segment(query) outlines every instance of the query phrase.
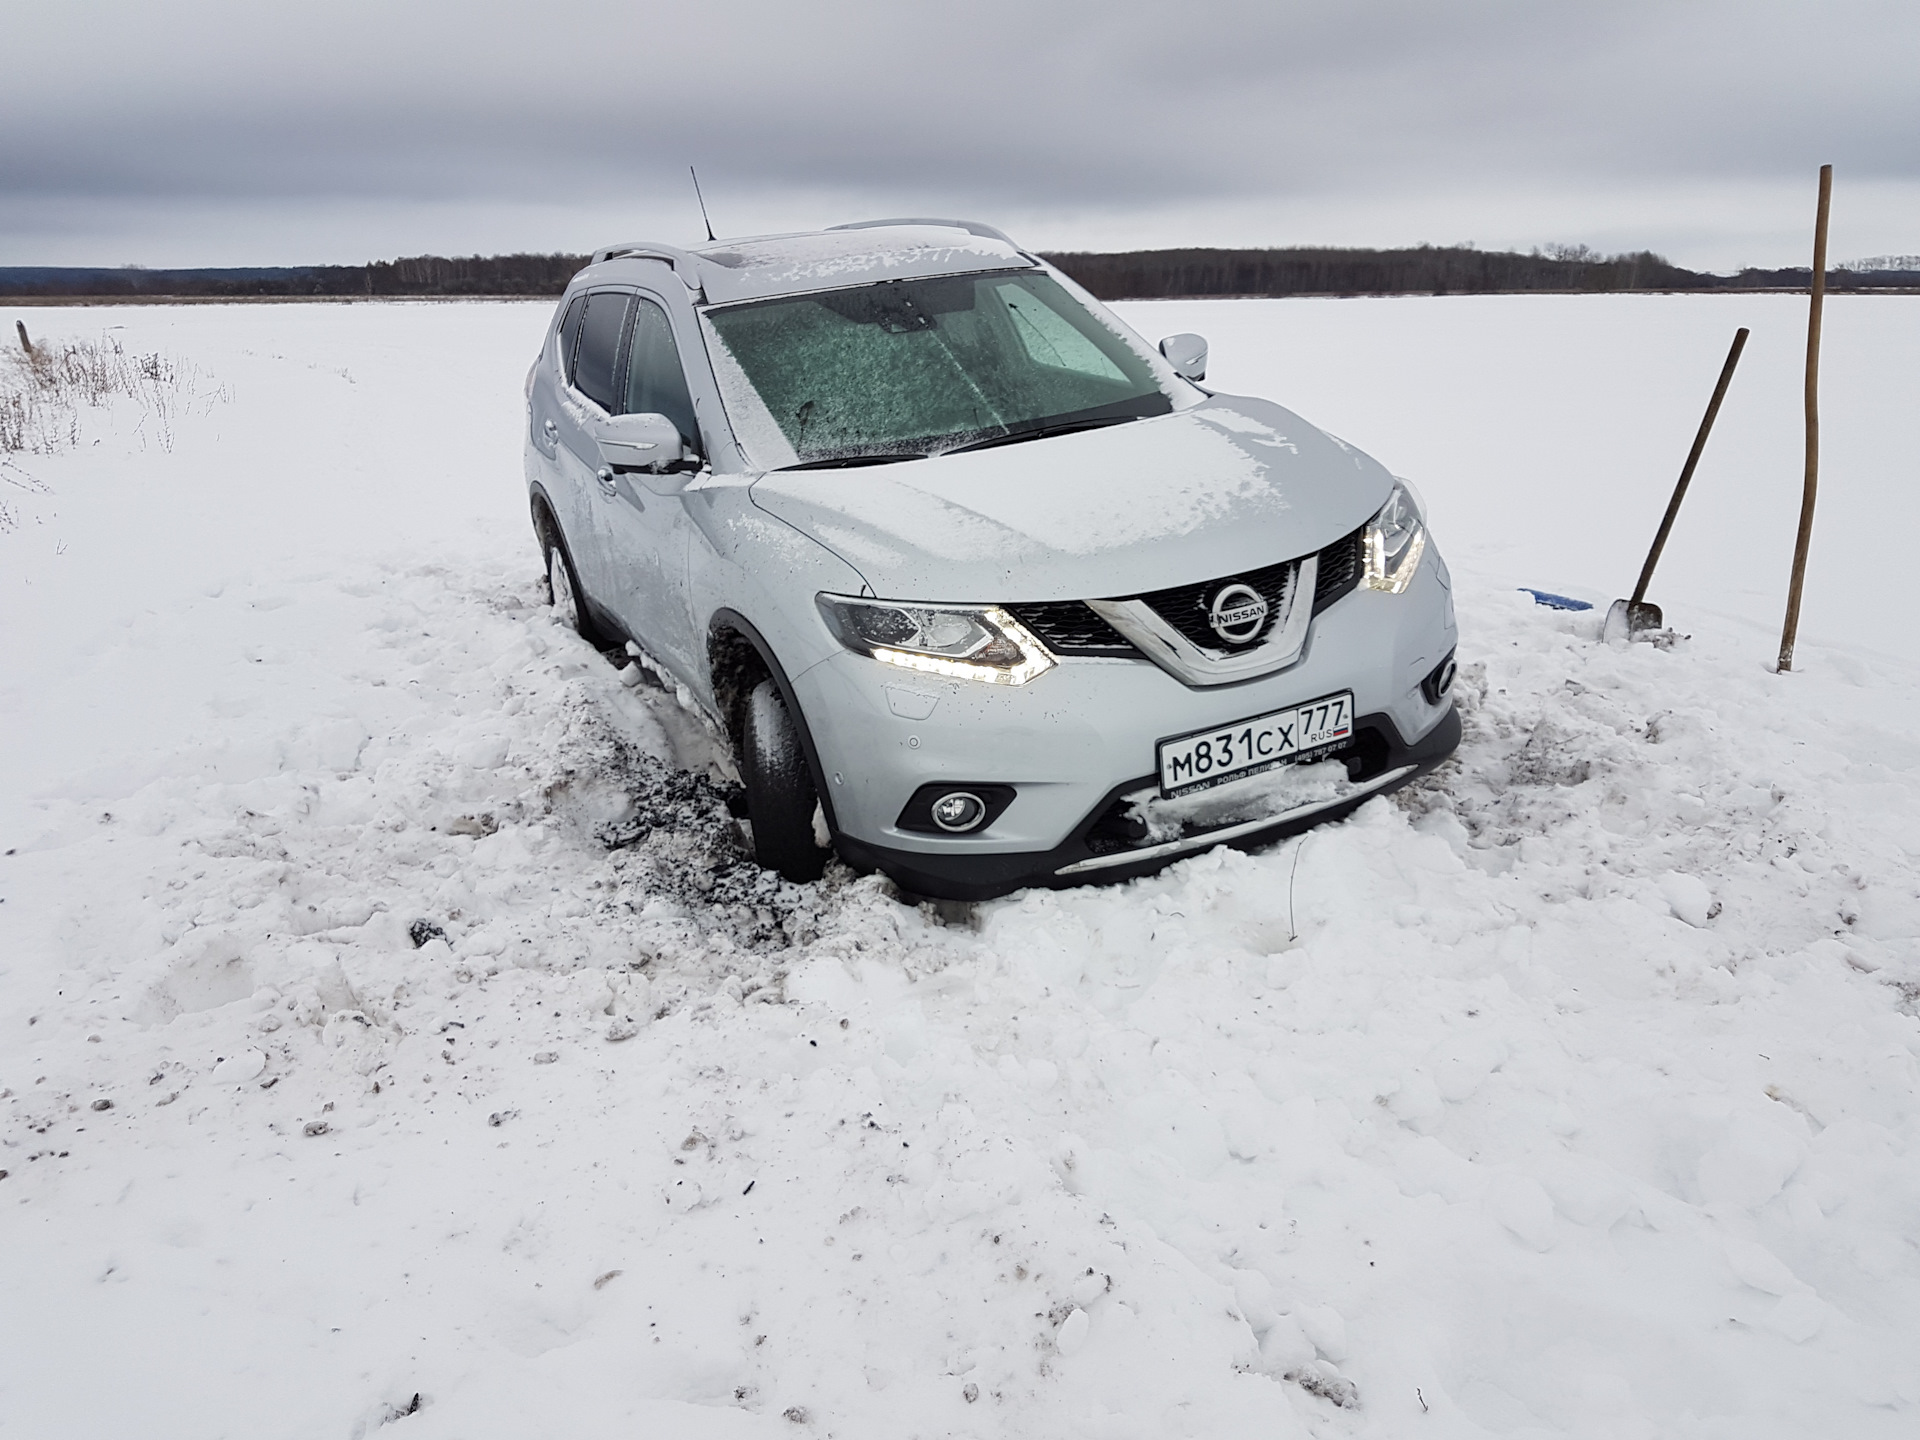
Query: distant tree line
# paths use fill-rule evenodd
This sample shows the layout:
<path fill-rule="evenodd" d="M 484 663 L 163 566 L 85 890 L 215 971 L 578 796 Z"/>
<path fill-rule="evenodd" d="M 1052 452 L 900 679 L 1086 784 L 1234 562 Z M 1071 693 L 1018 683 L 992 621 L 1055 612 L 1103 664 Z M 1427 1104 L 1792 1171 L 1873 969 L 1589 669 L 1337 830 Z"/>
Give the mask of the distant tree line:
<path fill-rule="evenodd" d="M 1898 257 L 1911 263 L 1907 268 L 1863 269 L 1856 263 L 1827 271 L 1827 287 L 1835 291 L 1920 290 L 1920 257 Z M 1811 267 L 1779 269 L 1744 268 L 1734 277 L 1706 277 L 1718 283 L 1711 288 L 1736 289 L 1770 289 L 1807 290 L 1811 282 Z"/>
<path fill-rule="evenodd" d="M 24 296 L 248 298 L 266 297 L 533 296 L 557 295 L 590 257 L 558 254 L 519 254 L 487 257 L 415 256 L 354 266 L 267 267 L 221 269 L 69 268 L 39 267 L 0 268 L 0 293 Z"/>
<path fill-rule="evenodd" d="M 1650 253 L 1604 257 L 1582 251 L 1564 254 L 1492 252 L 1463 247 L 1422 247 L 1393 250 L 1298 248 L 1257 250 L 1185 249 L 1109 254 L 1058 254 L 1045 257 L 1102 299 L 1238 296 L 1426 294 L 1695 289 L 1703 278 Z"/>
<path fill-rule="evenodd" d="M 1552 246 L 1526 253 L 1479 250 L 1468 246 L 1423 246 L 1405 249 L 1287 248 L 1238 250 L 1197 248 L 1117 253 L 1054 253 L 1043 256 L 1104 300 L 1225 296 L 1452 294 L 1807 289 L 1810 269 L 1746 269 L 1731 277 L 1686 270 L 1651 252 L 1604 255 L 1582 246 Z M 415 256 L 354 266 L 152 270 L 137 268 L 0 267 L 0 295 L 31 297 L 333 298 L 423 296 L 556 296 L 590 257 L 564 254 L 517 254 L 487 257 Z M 1831 270 L 1827 282 L 1832 290 L 1920 289 L 1920 258 L 1891 255 Z"/>
<path fill-rule="evenodd" d="M 1395 249 L 1295 248 L 1254 250 L 1188 249 L 1118 253 L 1066 253 L 1043 256 L 1103 300 L 1235 296 L 1450 294 L 1807 289 L 1811 268 L 1763 271 L 1749 268 L 1731 277 L 1686 270 L 1649 251 L 1605 256 L 1581 246 L 1554 246 L 1528 253 L 1485 251 L 1466 246 Z M 1829 271 L 1831 289 L 1920 288 L 1920 265 L 1911 271 Z"/>
<path fill-rule="evenodd" d="M 371 294 L 468 295 L 558 295 L 591 257 L 559 254 L 517 254 L 508 256 L 447 258 L 435 256 L 404 257 L 391 262 L 375 262 L 364 267 L 364 283 Z"/>

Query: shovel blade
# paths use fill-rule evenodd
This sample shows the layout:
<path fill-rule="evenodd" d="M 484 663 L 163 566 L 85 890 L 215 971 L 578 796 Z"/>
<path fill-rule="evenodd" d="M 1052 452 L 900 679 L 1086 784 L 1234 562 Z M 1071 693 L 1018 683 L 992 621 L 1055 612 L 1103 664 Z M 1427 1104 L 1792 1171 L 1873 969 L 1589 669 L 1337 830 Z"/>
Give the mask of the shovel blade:
<path fill-rule="evenodd" d="M 1645 602 L 1634 602 L 1622 599 L 1614 601 L 1609 608 L 1604 624 L 1602 638 L 1608 642 L 1624 642 L 1639 636 L 1664 629 L 1664 617 L 1659 606 Z"/>

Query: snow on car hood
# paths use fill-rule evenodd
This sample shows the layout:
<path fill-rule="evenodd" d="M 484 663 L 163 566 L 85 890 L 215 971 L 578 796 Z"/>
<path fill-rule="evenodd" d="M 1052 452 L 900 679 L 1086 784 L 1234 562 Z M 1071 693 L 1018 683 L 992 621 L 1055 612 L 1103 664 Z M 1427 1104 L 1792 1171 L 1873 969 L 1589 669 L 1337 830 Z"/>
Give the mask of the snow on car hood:
<path fill-rule="evenodd" d="M 1194 409 L 1077 434 L 884 466 L 772 472 L 752 485 L 754 502 L 835 552 L 860 571 L 876 594 L 890 598 L 1003 602 L 1123 596 L 1259 567 L 1314 551 L 1363 523 L 1387 499 L 1392 477 L 1377 462 L 1271 402 L 1221 395 Z"/>

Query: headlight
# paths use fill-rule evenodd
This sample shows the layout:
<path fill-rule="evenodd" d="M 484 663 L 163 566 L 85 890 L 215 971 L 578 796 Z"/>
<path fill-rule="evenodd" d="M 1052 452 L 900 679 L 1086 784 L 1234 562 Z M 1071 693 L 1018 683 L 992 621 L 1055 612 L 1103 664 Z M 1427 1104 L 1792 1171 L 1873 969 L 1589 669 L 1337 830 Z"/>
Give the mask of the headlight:
<path fill-rule="evenodd" d="M 1397 480 L 1386 503 L 1367 526 L 1364 537 L 1365 569 L 1364 581 L 1368 588 L 1398 594 L 1408 587 L 1419 565 L 1426 543 L 1423 511 L 1416 494 L 1407 482 Z"/>
<path fill-rule="evenodd" d="M 1013 616 L 997 606 L 931 606 L 821 594 L 816 598 L 831 630 L 848 648 L 883 662 L 926 673 L 1010 685 L 1024 684 L 1053 667 L 1055 661 L 1044 645 Z"/>

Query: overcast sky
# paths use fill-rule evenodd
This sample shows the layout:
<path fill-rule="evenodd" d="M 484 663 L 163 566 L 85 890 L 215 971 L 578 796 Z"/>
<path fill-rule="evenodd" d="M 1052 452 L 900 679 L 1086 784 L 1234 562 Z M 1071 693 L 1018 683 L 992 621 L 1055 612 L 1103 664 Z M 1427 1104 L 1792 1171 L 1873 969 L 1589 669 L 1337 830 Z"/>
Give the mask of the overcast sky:
<path fill-rule="evenodd" d="M 1474 242 L 1484 248 L 1582 242 L 1604 250 L 1652 248 L 1701 269 L 1806 263 L 1818 164 L 1836 164 L 1833 257 L 1920 252 L 1920 4 L 1913 0 L 1392 0 L 1302 4 L 1300 0 L 952 0 L 936 4 L 858 0 L 624 0 L 155 3 L 151 0 L 5 0 L 6 67 L 0 90 L 0 264 L 238 265 L 360 261 L 403 254 L 582 251 L 617 238 L 701 239 L 685 166 L 696 162 L 722 236 L 889 215 L 961 215 L 995 222 L 1035 248 Z"/>

